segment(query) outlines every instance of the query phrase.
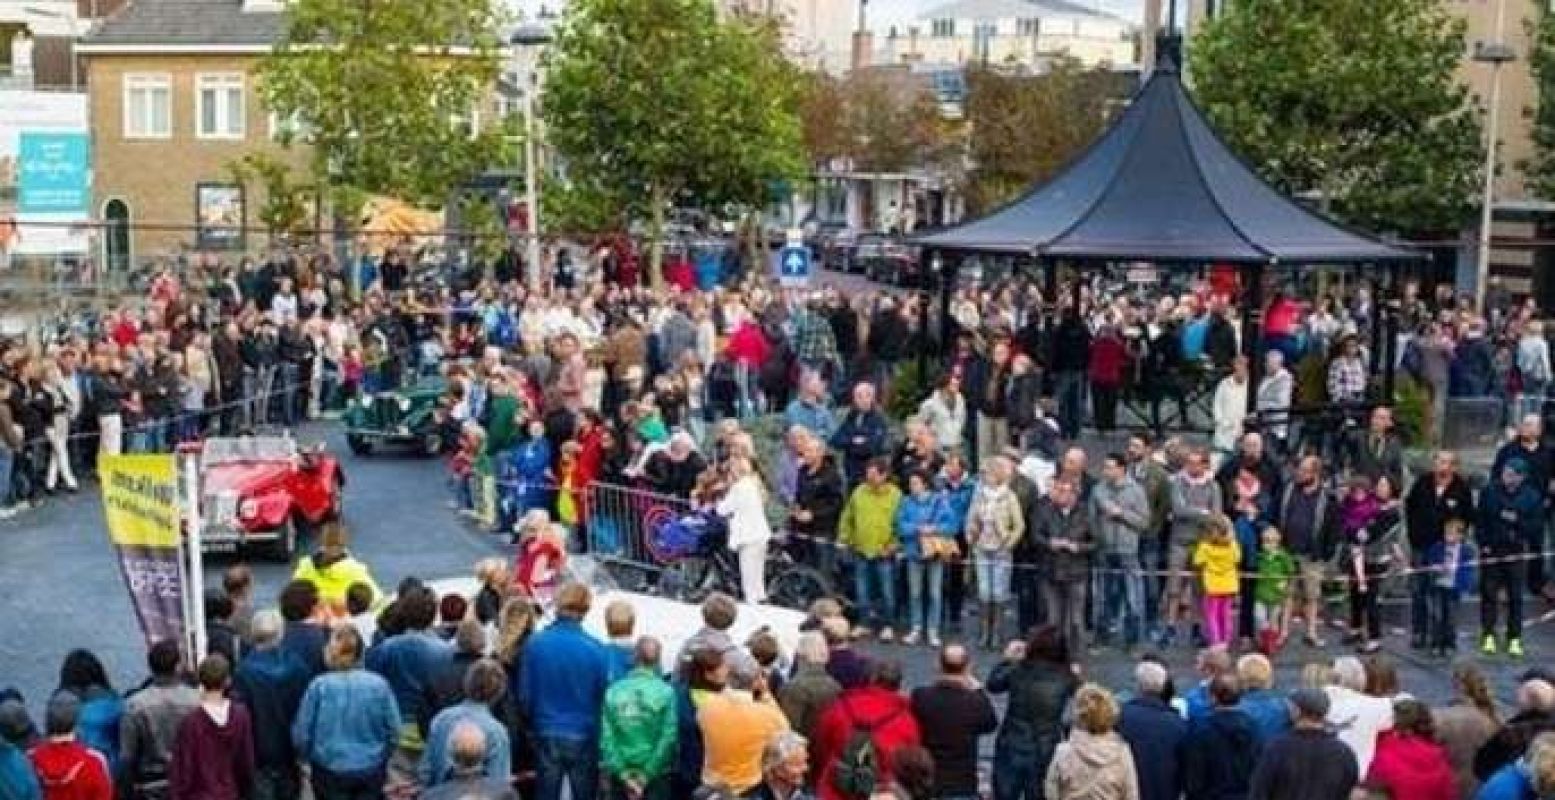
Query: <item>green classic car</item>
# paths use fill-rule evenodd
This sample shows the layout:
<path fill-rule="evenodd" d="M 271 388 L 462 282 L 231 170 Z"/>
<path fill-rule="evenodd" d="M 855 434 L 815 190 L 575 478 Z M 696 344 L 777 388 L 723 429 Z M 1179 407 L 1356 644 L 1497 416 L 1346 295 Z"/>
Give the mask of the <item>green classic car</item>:
<path fill-rule="evenodd" d="M 347 442 L 352 452 L 357 455 L 368 455 L 380 444 L 407 446 L 426 456 L 437 456 L 442 450 L 442 436 L 434 413 L 439 399 L 444 394 L 444 386 L 440 381 L 423 383 L 410 388 L 359 396 L 349 401 L 343 416 Z"/>

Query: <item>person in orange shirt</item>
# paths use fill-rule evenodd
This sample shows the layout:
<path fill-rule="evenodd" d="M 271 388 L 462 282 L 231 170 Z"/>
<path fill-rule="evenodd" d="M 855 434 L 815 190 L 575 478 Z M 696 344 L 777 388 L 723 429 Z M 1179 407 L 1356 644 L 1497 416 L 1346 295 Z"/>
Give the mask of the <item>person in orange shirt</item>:
<path fill-rule="evenodd" d="M 723 785 L 742 796 L 760 783 L 762 778 L 762 754 L 767 744 L 776 734 L 789 730 L 789 723 L 768 689 L 764 672 L 753 659 L 738 653 L 725 655 L 728 672 L 727 688 L 723 693 L 706 697 L 696 714 L 704 745 L 703 780 L 704 785 Z"/>

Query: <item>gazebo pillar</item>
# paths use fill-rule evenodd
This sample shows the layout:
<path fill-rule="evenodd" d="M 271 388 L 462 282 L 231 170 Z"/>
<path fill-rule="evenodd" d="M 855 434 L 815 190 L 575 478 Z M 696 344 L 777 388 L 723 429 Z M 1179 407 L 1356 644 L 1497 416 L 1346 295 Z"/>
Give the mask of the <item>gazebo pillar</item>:
<path fill-rule="evenodd" d="M 1245 273 L 1248 279 L 1245 296 L 1241 342 L 1243 355 L 1248 359 L 1249 372 L 1247 398 L 1247 411 L 1249 418 L 1256 419 L 1257 401 L 1257 391 L 1263 374 L 1262 338 L 1264 311 L 1264 283 L 1267 265 L 1260 261 L 1249 266 Z"/>

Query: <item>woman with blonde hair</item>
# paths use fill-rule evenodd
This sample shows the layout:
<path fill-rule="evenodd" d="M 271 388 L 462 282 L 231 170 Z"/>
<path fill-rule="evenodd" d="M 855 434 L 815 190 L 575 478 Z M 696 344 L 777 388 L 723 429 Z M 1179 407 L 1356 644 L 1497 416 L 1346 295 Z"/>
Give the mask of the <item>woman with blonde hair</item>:
<path fill-rule="evenodd" d="M 766 593 L 764 572 L 768 548 L 772 533 L 765 514 L 764 497 L 761 481 L 748 457 L 742 454 L 732 457 L 728 463 L 729 489 L 716 506 L 717 513 L 728 518 L 728 547 L 738 555 L 742 598 L 746 603 L 765 603 Z"/>
<path fill-rule="evenodd" d="M 1134 762 L 1129 746 L 1114 729 L 1120 713 L 1119 705 L 1111 693 L 1101 686 L 1089 683 L 1080 687 L 1073 699 L 1073 726 L 1069 740 L 1059 744 L 1046 774 L 1044 795 L 1047 800 L 1138 800 L 1139 790 Z"/>

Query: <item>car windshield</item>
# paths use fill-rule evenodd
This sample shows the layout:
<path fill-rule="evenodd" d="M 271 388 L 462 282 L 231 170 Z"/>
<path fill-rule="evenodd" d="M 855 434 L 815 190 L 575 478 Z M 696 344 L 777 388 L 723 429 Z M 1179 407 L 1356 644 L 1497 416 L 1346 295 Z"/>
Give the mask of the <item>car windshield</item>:
<path fill-rule="evenodd" d="M 223 464 L 243 462 L 289 460 L 296 455 L 296 444 L 293 439 L 286 437 L 242 437 L 240 438 L 215 438 L 205 441 L 202 450 L 202 466 L 207 467 Z"/>

